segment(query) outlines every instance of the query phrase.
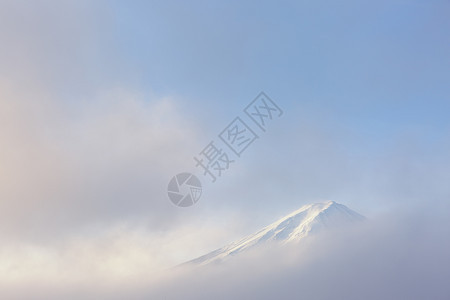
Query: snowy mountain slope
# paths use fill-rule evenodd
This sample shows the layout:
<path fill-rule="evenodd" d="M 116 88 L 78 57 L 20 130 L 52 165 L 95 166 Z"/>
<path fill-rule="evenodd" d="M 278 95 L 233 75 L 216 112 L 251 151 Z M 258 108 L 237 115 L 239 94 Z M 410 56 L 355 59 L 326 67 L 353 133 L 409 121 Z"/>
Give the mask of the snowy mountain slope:
<path fill-rule="evenodd" d="M 269 242 L 277 242 L 282 244 L 296 242 L 300 241 L 310 235 L 328 228 L 335 228 L 347 224 L 364 220 L 364 217 L 343 205 L 331 201 L 324 203 L 318 203 L 306 205 L 255 233 L 244 238 L 191 261 L 186 264 L 197 264 L 202 265 L 221 260 L 229 256 L 231 256 L 256 246 Z"/>

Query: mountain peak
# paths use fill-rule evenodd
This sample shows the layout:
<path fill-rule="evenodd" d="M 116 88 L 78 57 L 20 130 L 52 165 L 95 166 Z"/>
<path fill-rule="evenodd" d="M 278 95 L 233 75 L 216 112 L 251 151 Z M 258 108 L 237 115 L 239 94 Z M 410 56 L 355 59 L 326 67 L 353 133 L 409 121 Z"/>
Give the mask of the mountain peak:
<path fill-rule="evenodd" d="M 258 245 L 269 242 L 277 242 L 282 244 L 296 242 L 300 241 L 309 235 L 323 230 L 327 228 L 335 228 L 345 224 L 361 221 L 365 219 L 363 216 L 355 212 L 344 205 L 329 200 L 328 202 L 316 203 L 305 205 L 275 222 L 257 232 L 242 239 L 194 260 L 190 263 L 201 264 L 206 264 L 217 260 L 221 260 L 228 256 L 231 256 Z"/>

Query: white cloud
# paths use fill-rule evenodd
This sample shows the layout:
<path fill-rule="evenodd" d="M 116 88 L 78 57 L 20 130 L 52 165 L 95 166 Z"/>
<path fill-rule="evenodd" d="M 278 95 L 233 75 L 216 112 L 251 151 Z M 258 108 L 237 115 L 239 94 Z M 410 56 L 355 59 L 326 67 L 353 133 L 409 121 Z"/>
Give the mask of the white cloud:
<path fill-rule="evenodd" d="M 149 241 L 125 231 L 115 231 L 115 242 L 103 240 L 95 242 L 96 247 L 92 248 L 81 243 L 65 253 L 61 258 L 62 266 L 71 268 L 69 273 L 65 268 L 60 269 L 56 281 L 44 283 L 34 280 L 28 285 L 29 290 L 14 293 L 22 296 L 37 295 L 36 299 L 78 299 L 121 299 L 125 298 L 146 299 L 264 299 L 287 298 L 328 299 L 397 299 L 403 297 L 410 299 L 447 299 L 450 292 L 446 280 L 450 274 L 450 265 L 447 256 L 447 250 L 450 245 L 448 221 L 442 223 L 432 218 L 421 218 L 402 212 L 387 216 L 381 216 L 375 220 L 370 220 L 363 226 L 346 231 L 331 231 L 297 245 L 259 248 L 247 253 L 243 253 L 224 263 L 197 268 L 175 269 L 153 273 L 149 271 L 144 248 Z M 82 279 L 65 281 L 67 274 L 76 274 Z M 8 285 L 6 289 L 2 289 L 2 296 L 13 290 L 14 285 Z M 38 252 L 33 251 L 34 255 L 33 261 L 43 260 Z M 182 240 L 181 247 L 189 246 Z M 50 266 L 48 273 L 54 272 Z M 128 262 L 123 266 L 122 259 Z"/>

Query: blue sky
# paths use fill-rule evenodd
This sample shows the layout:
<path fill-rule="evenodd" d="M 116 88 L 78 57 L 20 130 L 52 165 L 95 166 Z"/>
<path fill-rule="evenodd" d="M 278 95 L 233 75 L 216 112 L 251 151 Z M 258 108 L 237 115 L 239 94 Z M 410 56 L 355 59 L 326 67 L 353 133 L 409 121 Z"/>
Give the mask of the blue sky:
<path fill-rule="evenodd" d="M 191 166 L 191 158 L 214 138 L 260 91 L 264 91 L 284 109 L 285 115 L 227 177 L 228 184 L 216 184 L 213 190 L 223 196 L 232 187 L 238 194 L 249 182 L 235 174 L 247 174 L 246 179 L 251 181 L 252 175 L 273 174 L 261 186 L 271 186 L 271 181 L 279 184 L 277 194 L 292 195 L 299 185 L 279 178 L 300 178 L 300 185 L 306 193 L 285 205 L 277 204 L 280 213 L 316 198 L 338 198 L 357 205 L 377 206 L 377 201 L 356 200 L 364 195 L 355 193 L 339 193 L 339 189 L 363 188 L 359 179 L 373 183 L 373 190 L 381 190 L 378 184 L 394 173 L 390 168 L 402 168 L 396 163 L 404 158 L 410 164 L 436 169 L 448 150 L 450 75 L 449 1 L 286 1 L 280 2 L 218 1 L 132 1 L 55 3 L 51 1 L 5 3 L 2 18 L 4 25 L 2 56 L 2 77 L 11 87 L 31 95 L 16 103 L 33 103 L 40 108 L 33 113 L 46 120 L 50 111 L 60 111 L 59 116 L 51 118 L 78 123 L 74 128 L 90 128 L 84 122 L 90 118 L 106 121 L 119 104 L 125 94 L 139 99 L 150 113 L 164 98 L 171 98 L 175 113 L 161 113 L 161 129 L 184 127 L 194 132 L 189 140 L 167 136 L 168 143 L 181 143 L 186 150 L 155 159 L 168 162 L 179 160 L 184 163 L 165 168 L 175 171 Z M 64 136 L 47 129 L 56 128 L 50 122 L 41 129 L 47 134 Z M 266 203 L 261 210 L 269 214 L 274 207 Z M 247 195 L 256 201 L 260 196 L 256 193 Z M 15 119 L 34 120 L 35 115 Z M 375 168 L 387 171 L 375 176 Z M 70 143 L 78 146 L 80 142 L 69 138 Z M 76 138 L 84 135 L 76 131 Z"/>
<path fill-rule="evenodd" d="M 389 128 L 397 128 L 422 122 L 434 127 L 431 131 L 437 134 L 440 128 L 448 126 L 445 113 L 448 109 L 449 42 L 448 34 L 449 24 L 446 12 L 448 1 L 347 1 L 339 3 L 332 1 L 290 1 L 278 2 L 262 1 L 257 4 L 244 1 L 221 2 L 217 1 L 170 1 L 159 3 L 142 1 L 130 3 L 118 2 L 111 8 L 114 24 L 112 38 L 125 69 L 130 84 L 162 94 L 181 94 L 193 106 L 199 105 L 209 112 L 231 114 L 242 107 L 241 103 L 252 97 L 260 90 L 264 90 L 284 103 L 286 109 L 303 106 L 328 110 L 341 121 L 362 130 L 390 132 Z"/>
<path fill-rule="evenodd" d="M 408 162 L 418 161 L 430 166 L 432 158 L 439 157 L 448 149 L 450 79 L 449 1 L 285 1 L 281 2 L 261 1 L 257 3 L 249 1 L 132 1 L 55 3 L 50 0 L 30 4 L 25 2 L 5 3 L 3 21 L 5 46 L 1 51 L 4 77 L 18 86 L 37 86 L 63 110 L 66 118 L 77 121 L 86 120 L 86 107 L 95 105 L 99 98 L 107 98 L 95 111 L 108 114 L 115 100 L 108 98 L 117 89 L 138 97 L 145 103 L 156 106 L 162 98 L 172 98 L 179 116 L 161 115 L 167 127 L 176 127 L 179 122 L 197 132 L 192 139 L 184 143 L 186 151 L 164 157 L 161 161 L 179 160 L 186 162 L 173 167 L 174 172 L 190 166 L 191 158 L 212 139 L 262 90 L 274 99 L 285 111 L 283 118 L 239 163 L 239 170 L 272 175 L 266 185 L 277 178 L 275 174 L 285 172 L 285 176 L 305 180 L 300 186 L 308 191 L 296 202 L 305 203 L 310 199 L 339 197 L 335 188 L 348 185 L 348 189 L 360 185 L 351 181 L 360 178 L 376 183 L 394 172 L 390 171 L 374 179 L 374 167 L 386 165 L 386 170 L 397 165 L 395 156 L 412 156 Z M 230 185 L 240 192 L 237 170 L 229 175 Z M 286 186 L 280 181 L 279 191 L 289 195 L 297 188 L 295 184 Z M 341 198 L 355 205 L 365 201 L 348 199 L 364 196 L 343 194 Z M 221 194 L 227 194 L 225 184 L 213 186 Z M 288 206 L 278 205 L 281 212 L 296 206 L 294 199 Z M 304 169 L 292 170 L 292 162 L 297 162 Z M 378 201 L 366 201 L 368 206 L 377 206 Z M 265 169 L 257 172 L 262 162 L 266 163 Z M 347 178 L 343 182 L 335 181 L 333 177 Z M 340 170 L 347 170 L 348 177 L 340 175 Z M 269 212 L 273 208 L 269 205 L 262 210 Z M 259 198 L 257 193 L 248 197 Z"/>
<path fill-rule="evenodd" d="M 449 40 L 448 1 L 314 1 L 285 1 L 281 2 L 261 1 L 257 4 L 249 1 L 189 1 L 114 1 L 105 6 L 102 2 L 91 4 L 84 3 L 67 7 L 40 3 L 33 6 L 47 11 L 51 24 L 44 30 L 66 31 L 67 35 L 61 44 L 50 35 L 41 36 L 42 45 L 32 45 L 40 50 L 53 56 L 52 63 L 45 68 L 50 84 L 57 86 L 64 98 L 75 99 L 91 96 L 100 88 L 116 85 L 158 96 L 176 95 L 181 98 L 186 108 L 194 110 L 199 121 L 208 124 L 216 120 L 220 125 L 262 90 L 282 102 L 286 111 L 307 110 L 328 112 L 331 119 L 361 132 L 361 136 L 374 135 L 379 141 L 395 132 L 423 124 L 430 135 L 439 137 L 448 128 L 447 113 L 449 106 Z M 25 12 L 15 9 L 25 18 L 32 14 L 32 6 Z M 74 25 L 64 24 L 64 19 L 72 21 L 86 20 Z M 58 14 L 58 9 L 68 13 L 63 16 Z"/>
<path fill-rule="evenodd" d="M 351 160 L 361 160 L 359 169 L 351 172 L 371 172 L 369 167 L 379 163 L 376 158 L 388 156 L 404 147 L 421 154 L 412 155 L 420 161 L 436 155 L 436 149 L 448 142 L 450 95 L 448 80 L 450 76 L 450 47 L 448 11 L 448 1 L 304 1 L 262 2 L 234 1 L 225 3 L 217 1 L 168 1 L 163 3 L 145 2 L 125 3 L 118 1 L 109 9 L 114 24 L 111 39 L 121 60 L 120 74 L 127 74 L 121 80 L 140 90 L 180 96 L 182 107 L 206 132 L 203 138 L 206 145 L 260 90 L 264 90 L 282 106 L 286 114 L 273 136 L 281 134 L 290 137 L 290 142 L 267 142 L 265 157 L 255 153 L 255 163 L 275 157 L 271 154 L 283 152 L 294 143 L 301 147 L 299 126 L 315 126 L 335 139 L 329 147 L 335 147 Z M 277 160 L 278 165 L 287 168 L 294 157 L 288 156 Z M 320 165 L 328 157 L 324 156 L 317 160 Z M 325 173 L 335 171 L 319 167 Z M 323 197 L 332 197 L 333 193 L 324 193 Z M 412 143 L 409 148 L 404 143 Z"/>

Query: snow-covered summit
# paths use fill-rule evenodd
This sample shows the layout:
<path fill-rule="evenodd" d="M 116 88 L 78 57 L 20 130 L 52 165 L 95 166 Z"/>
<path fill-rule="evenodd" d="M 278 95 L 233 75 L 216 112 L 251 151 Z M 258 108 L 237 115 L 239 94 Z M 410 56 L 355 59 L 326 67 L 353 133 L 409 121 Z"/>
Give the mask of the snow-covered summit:
<path fill-rule="evenodd" d="M 259 231 L 242 239 L 189 262 L 196 264 L 207 264 L 214 261 L 221 260 L 228 256 L 234 255 L 245 250 L 264 243 L 272 241 L 283 244 L 299 241 L 311 234 L 318 232 L 326 228 L 335 228 L 349 223 L 361 221 L 366 218 L 345 206 L 329 200 L 329 202 L 317 203 L 306 205 L 282 218 Z"/>

